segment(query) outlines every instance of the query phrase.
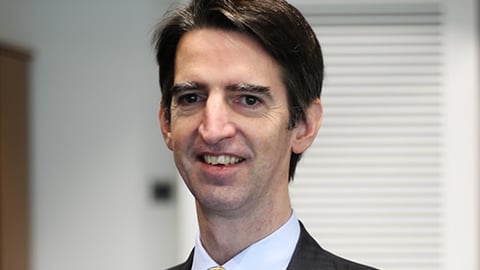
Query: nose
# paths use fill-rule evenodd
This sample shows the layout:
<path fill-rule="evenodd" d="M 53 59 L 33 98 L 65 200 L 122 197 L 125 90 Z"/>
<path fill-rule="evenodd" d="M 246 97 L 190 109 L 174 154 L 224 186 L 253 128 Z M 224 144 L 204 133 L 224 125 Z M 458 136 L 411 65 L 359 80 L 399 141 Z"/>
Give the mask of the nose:
<path fill-rule="evenodd" d="M 199 133 L 203 140 L 208 144 L 212 145 L 217 143 L 225 139 L 233 137 L 235 133 L 235 127 L 232 121 L 232 114 L 228 104 L 225 99 L 222 95 L 209 95 L 206 102 L 203 114 L 203 118 L 201 123 L 199 127 Z"/>

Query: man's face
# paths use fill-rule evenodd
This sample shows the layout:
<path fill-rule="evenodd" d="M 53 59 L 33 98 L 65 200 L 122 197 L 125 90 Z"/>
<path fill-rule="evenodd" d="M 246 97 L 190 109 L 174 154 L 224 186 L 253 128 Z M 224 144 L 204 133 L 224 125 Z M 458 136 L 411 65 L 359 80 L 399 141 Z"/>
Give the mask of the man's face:
<path fill-rule="evenodd" d="M 164 118 L 164 109 L 160 113 L 163 135 L 168 146 L 173 152 L 176 165 L 183 179 L 202 209 L 220 212 L 231 213 L 256 209 L 267 209 L 271 205 L 289 203 L 288 194 L 288 171 L 290 155 L 294 146 L 297 129 L 288 130 L 289 114 L 286 89 L 282 81 L 280 67 L 254 40 L 240 33 L 209 29 L 199 29 L 188 33 L 180 40 L 175 60 L 174 85 L 172 89 L 171 118 L 169 122 Z"/>

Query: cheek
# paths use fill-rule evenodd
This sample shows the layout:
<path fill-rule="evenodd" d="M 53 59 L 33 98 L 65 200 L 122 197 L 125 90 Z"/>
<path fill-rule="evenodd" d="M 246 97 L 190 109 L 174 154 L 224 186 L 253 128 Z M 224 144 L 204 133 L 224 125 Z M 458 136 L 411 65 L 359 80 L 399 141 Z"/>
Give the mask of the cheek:
<path fill-rule="evenodd" d="M 197 135 L 195 121 L 191 120 L 176 120 L 172 121 L 170 136 L 170 148 L 175 149 L 185 148 L 187 144 L 191 144 L 196 133 Z"/>
<path fill-rule="evenodd" d="M 290 153 L 292 147 L 293 137 L 292 132 L 287 129 L 286 125 L 281 124 L 273 127 L 265 127 L 268 125 L 263 125 L 263 127 L 258 128 L 252 137 L 251 137 L 264 154 L 270 154 L 274 156 L 272 158 L 278 159 L 281 158 Z"/>

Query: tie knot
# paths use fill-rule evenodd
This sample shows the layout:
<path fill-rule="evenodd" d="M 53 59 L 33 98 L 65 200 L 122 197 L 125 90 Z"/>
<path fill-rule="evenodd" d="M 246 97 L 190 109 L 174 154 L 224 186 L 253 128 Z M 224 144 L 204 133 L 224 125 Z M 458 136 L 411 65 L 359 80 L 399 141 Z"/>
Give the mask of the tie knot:
<path fill-rule="evenodd" d="M 206 270 L 225 270 L 223 267 L 219 266 L 214 266 L 216 267 L 212 267 Z"/>

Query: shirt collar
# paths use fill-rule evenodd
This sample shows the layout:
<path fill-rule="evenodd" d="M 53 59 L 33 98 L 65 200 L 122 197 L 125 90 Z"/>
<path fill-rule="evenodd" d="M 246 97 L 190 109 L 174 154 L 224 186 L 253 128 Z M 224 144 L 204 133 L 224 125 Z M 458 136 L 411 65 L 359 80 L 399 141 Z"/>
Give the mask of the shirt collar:
<path fill-rule="evenodd" d="M 254 243 L 227 262 L 222 266 L 227 270 L 274 269 L 286 269 L 290 261 L 293 254 L 300 235 L 300 226 L 297 218 L 293 210 L 289 220 L 273 233 Z M 201 243 L 199 233 L 196 239 L 192 270 L 205 270 L 218 265 L 208 254 Z"/>

